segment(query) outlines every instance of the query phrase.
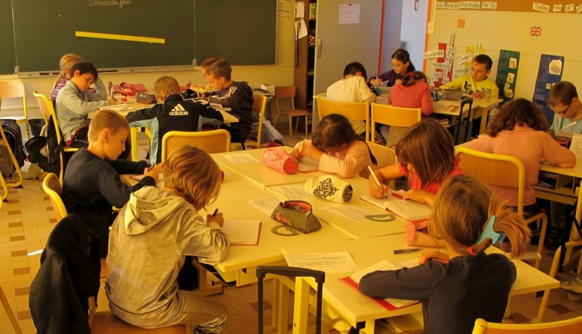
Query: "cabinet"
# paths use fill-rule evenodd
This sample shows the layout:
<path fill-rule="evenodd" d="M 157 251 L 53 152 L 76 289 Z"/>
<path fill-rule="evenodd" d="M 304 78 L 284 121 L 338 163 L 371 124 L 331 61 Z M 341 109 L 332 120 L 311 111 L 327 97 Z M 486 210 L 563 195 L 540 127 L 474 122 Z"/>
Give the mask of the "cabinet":
<path fill-rule="evenodd" d="M 317 2 L 312 0 L 296 0 L 296 2 L 304 2 L 304 17 L 308 33 L 307 37 L 296 40 L 295 57 L 294 84 L 297 88 L 295 103 L 298 109 L 304 109 L 311 111 L 313 106 L 314 84 L 315 43 L 316 23 L 316 10 Z"/>

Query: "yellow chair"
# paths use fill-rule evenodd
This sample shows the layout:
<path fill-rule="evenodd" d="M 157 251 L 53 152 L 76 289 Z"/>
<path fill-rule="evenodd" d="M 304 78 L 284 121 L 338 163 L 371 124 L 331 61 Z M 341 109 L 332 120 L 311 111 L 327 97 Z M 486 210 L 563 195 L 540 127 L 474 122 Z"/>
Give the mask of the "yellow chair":
<path fill-rule="evenodd" d="M 279 116 L 284 115 L 288 116 L 289 128 L 289 136 L 292 136 L 292 121 L 293 117 L 305 117 L 305 134 L 308 135 L 308 118 L 309 112 L 305 110 L 296 109 L 295 106 L 294 101 L 296 94 L 296 86 L 282 86 L 280 87 L 275 87 L 275 94 L 276 108 L 278 113 L 274 118 L 273 126 L 276 126 L 277 122 Z M 291 109 L 282 109 L 281 104 L 282 99 L 284 101 L 288 100 L 290 104 Z M 295 128 L 295 132 L 298 129 L 299 119 L 298 118 Z"/>
<path fill-rule="evenodd" d="M 257 141 L 252 140 L 250 139 L 246 139 L 245 144 L 245 149 L 250 146 L 253 146 L 257 148 L 261 147 L 263 132 L 263 125 L 266 109 L 268 99 L 265 95 L 255 92 L 253 95 L 254 101 L 252 109 L 253 112 L 258 114 L 258 122 Z M 234 145 L 241 146 L 240 143 L 231 143 Z"/>
<path fill-rule="evenodd" d="M 364 121 L 366 128 L 365 139 L 367 142 L 370 138 L 370 102 L 362 102 L 358 103 L 334 101 L 320 95 L 316 95 L 315 98 L 317 102 L 317 107 L 319 118 L 319 120 L 330 114 L 339 114 L 344 116 L 351 121 Z"/>
<path fill-rule="evenodd" d="M 512 156 L 488 153 L 475 150 L 464 147 L 456 147 L 456 155 L 460 160 L 459 166 L 464 174 L 471 175 L 488 185 L 500 186 L 516 188 L 518 192 L 517 214 L 523 215 L 523 206 L 525 187 L 525 165 L 517 158 Z M 539 213 L 525 220 L 528 223 L 540 221 L 542 226 L 537 252 L 542 255 L 547 226 L 547 216 L 543 213 Z M 535 268 L 539 269 L 541 259 L 535 260 Z"/>
<path fill-rule="evenodd" d="M 386 146 L 380 145 L 373 142 L 367 142 L 368 147 L 369 146 L 370 150 L 376 159 L 377 163 L 376 169 L 382 168 L 391 165 L 395 164 L 397 162 L 397 158 L 394 150 Z"/>
<path fill-rule="evenodd" d="M 11 119 L 15 120 L 18 124 L 25 124 L 26 129 L 27 133 L 27 138 L 30 139 L 30 127 L 28 121 L 28 113 L 26 101 L 26 95 L 24 83 L 18 79 L 9 79 L 5 80 L 0 80 L 0 98 L 17 98 L 22 99 L 23 116 L 6 116 L 0 118 L 7 119 Z"/>
<path fill-rule="evenodd" d="M 8 195 L 8 187 L 1 173 L 0 174 L 0 185 L 3 191 L 1 195 L 0 196 L 0 209 L 2 208 L 4 200 L 6 200 L 6 199 Z M 2 100 L 0 97 L 0 107 L 1 105 Z"/>
<path fill-rule="evenodd" d="M 408 128 L 421 121 L 422 119 L 422 115 L 421 108 L 411 108 L 395 107 L 391 105 L 384 104 L 372 103 L 371 106 L 371 138 L 375 138 L 376 127 L 376 123 L 390 126 L 389 138 L 386 138 L 388 142 L 395 144 L 400 139 L 395 137 L 394 133 L 395 131 L 395 127 L 404 128 Z"/>
<path fill-rule="evenodd" d="M 509 334 L 513 333 L 524 334 L 553 334 L 576 333 L 582 333 L 582 316 L 579 317 L 552 322 L 531 324 L 514 324 L 494 323 L 488 322 L 480 318 L 475 321 L 475 325 L 471 334 Z"/>
<path fill-rule="evenodd" d="M 22 331 L 14 314 L 5 294 L 1 286 L 0 287 L 0 300 L 4 308 L 9 319 L 15 334 L 22 334 Z"/>
<path fill-rule="evenodd" d="M 171 131 L 165 134 L 162 140 L 162 156 L 161 160 L 164 161 L 171 152 L 184 145 L 189 145 L 200 148 L 210 154 L 213 153 L 217 153 L 228 152 L 230 149 L 230 142 L 231 138 L 229 132 L 223 129 L 218 129 L 218 130 L 186 132 L 182 131 Z"/>
<path fill-rule="evenodd" d="M 0 183 L 3 189 L 5 190 L 0 199 L 3 200 L 7 197 L 7 187 L 14 188 L 21 186 L 24 180 L 23 175 L 17 160 L 9 144 L 5 134 L 3 130 L 2 126 L 0 126 L 0 145 L 5 146 L 11 161 L 15 169 L 17 176 L 17 181 L 13 182 L 6 182 L 0 172 Z M 0 108 L 1 110 L 2 99 L 2 95 L 0 90 Z"/>
<path fill-rule="evenodd" d="M 63 139 L 60 128 L 58 123 L 58 119 L 53 105 L 51 101 L 44 95 L 34 91 L 33 94 L 36 99 L 46 124 L 48 124 L 50 119 L 53 123 L 58 143 L 62 143 Z M 60 155 L 60 165 L 59 180 L 61 184 L 63 184 L 64 170 L 64 153 L 73 153 L 79 150 L 78 148 L 65 147 L 63 143 L 63 150 Z"/>

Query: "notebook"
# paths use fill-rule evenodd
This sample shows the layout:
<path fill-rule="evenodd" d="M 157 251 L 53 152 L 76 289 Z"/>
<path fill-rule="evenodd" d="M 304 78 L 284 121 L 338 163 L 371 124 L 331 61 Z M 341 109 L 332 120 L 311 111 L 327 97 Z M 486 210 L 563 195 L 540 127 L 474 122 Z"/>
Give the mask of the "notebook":
<path fill-rule="evenodd" d="M 387 197 L 383 199 L 376 199 L 369 195 L 363 195 L 359 198 L 365 201 L 384 210 L 388 210 L 405 219 L 411 221 L 415 221 L 427 219 L 430 215 L 432 208 L 431 206 L 425 203 L 420 203 L 413 200 L 403 200 L 402 197 L 403 191 L 394 191 L 390 189 L 388 191 Z"/>
<path fill-rule="evenodd" d="M 262 226 L 262 222 L 255 220 L 225 220 L 222 229 L 229 239 L 231 245 L 250 245 L 248 246 L 258 245 Z"/>

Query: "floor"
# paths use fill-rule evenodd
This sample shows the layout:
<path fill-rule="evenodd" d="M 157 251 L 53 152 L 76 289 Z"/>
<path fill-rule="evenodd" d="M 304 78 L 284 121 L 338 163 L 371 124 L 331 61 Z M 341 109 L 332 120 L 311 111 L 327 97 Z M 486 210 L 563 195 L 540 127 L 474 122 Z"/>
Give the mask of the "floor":
<path fill-rule="evenodd" d="M 41 189 L 40 180 L 26 180 L 22 188 L 9 190 L 8 202 L 4 204 L 0 212 L 0 284 L 6 295 L 24 333 L 36 333 L 28 305 L 29 289 L 31 282 L 40 266 L 40 254 L 32 255 L 26 254 L 43 248 L 50 232 L 57 222 L 50 201 Z M 234 334 L 257 333 L 257 285 L 253 284 L 245 287 L 226 287 L 223 294 L 210 297 L 225 304 L 229 311 L 229 321 L 225 333 Z M 553 321 L 582 315 L 582 302 L 574 302 L 567 299 L 567 292 L 557 289 L 552 291 L 549 303 L 544 317 L 544 321 Z M 511 304 L 511 315 L 506 322 L 525 323 L 535 317 L 540 300 L 533 293 L 513 298 Z M 0 334 L 13 332 L 5 312 L 0 311 Z M 270 286 L 267 282 L 265 292 L 265 319 L 270 322 Z M 545 251 L 543 255 L 542 269 L 547 272 L 553 254 Z M 140 158 L 144 158 L 147 145 L 140 140 Z M 287 138 L 287 144 L 292 145 L 303 137 Z M 571 277 L 570 273 L 558 274 L 559 280 Z M 106 307 L 106 302 L 101 301 L 100 307 Z"/>

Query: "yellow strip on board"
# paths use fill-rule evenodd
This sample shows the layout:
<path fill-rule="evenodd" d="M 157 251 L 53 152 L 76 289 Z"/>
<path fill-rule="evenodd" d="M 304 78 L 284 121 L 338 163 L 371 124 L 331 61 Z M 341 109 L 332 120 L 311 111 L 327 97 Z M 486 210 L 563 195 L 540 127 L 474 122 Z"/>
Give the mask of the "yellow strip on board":
<path fill-rule="evenodd" d="M 165 44 L 165 38 L 148 37 L 140 36 L 127 35 L 115 34 L 102 33 L 82 31 L 75 31 L 75 36 L 78 37 L 115 40 L 139 42 L 161 44 Z"/>

